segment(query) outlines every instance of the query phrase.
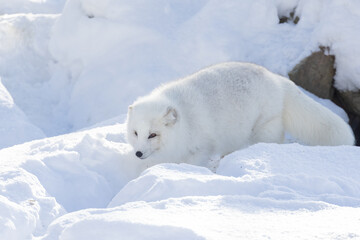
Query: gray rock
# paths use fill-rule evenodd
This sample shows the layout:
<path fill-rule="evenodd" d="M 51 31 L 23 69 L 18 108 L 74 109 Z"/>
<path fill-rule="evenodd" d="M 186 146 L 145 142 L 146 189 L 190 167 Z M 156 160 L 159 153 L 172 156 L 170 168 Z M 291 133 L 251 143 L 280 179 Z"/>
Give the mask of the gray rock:
<path fill-rule="evenodd" d="M 360 116 L 360 91 L 355 92 L 347 91 L 339 91 L 337 94 L 337 96 L 340 102 L 344 107 L 347 111 L 351 112 L 356 115 Z"/>
<path fill-rule="evenodd" d="M 297 64 L 293 70 L 288 73 L 290 79 L 303 88 L 309 91 L 322 98 L 331 99 L 334 94 L 333 81 L 333 77 L 335 74 L 334 64 L 335 58 L 333 55 L 325 55 L 326 48 L 322 47 L 320 51 L 312 53 L 311 55 L 304 59 L 298 64 Z"/>
<path fill-rule="evenodd" d="M 347 91 L 336 91 L 335 98 L 334 100 L 346 111 L 349 117 L 349 123 L 353 130 L 356 140 L 356 145 L 360 146 L 360 91 L 355 92 Z"/>
<path fill-rule="evenodd" d="M 300 19 L 299 16 L 295 16 L 295 13 L 296 9 L 295 9 L 287 16 L 279 16 L 279 24 L 288 23 L 292 23 L 296 24 L 298 23 Z"/>

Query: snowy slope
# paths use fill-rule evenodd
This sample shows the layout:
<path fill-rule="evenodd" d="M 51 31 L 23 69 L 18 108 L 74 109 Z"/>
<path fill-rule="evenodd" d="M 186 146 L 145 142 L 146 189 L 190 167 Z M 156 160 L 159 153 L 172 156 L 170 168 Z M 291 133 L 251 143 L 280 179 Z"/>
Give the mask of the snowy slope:
<path fill-rule="evenodd" d="M 7 90 L 3 85 L 0 78 L 0 116 L 1 114 L 0 123 L 0 136 L 4 136 L 0 138 L 0 147 L 6 147 L 11 146 L 20 142 L 25 142 L 33 139 L 45 137 L 44 133 L 37 127 L 30 123 L 27 117 L 23 112 L 14 102 L 12 97 Z"/>
<path fill-rule="evenodd" d="M 129 147 L 123 143 L 123 126 L 115 125 L 107 128 L 95 129 L 88 132 L 83 132 L 36 141 L 1 150 L 0 155 L 1 162 L 0 189 L 2 200 L 0 210 L 1 215 L 0 220 L 1 224 L 0 239 L 4 236 L 13 236 L 13 238 L 3 238 L 7 239 L 28 239 L 32 234 L 37 235 L 43 233 L 50 222 L 55 218 L 65 213 L 80 209 L 91 207 L 106 207 L 113 196 L 128 181 L 139 174 L 136 160 L 132 161 L 132 157 L 128 157 Z"/>
<path fill-rule="evenodd" d="M 0 100 L 7 94 L 13 107 L 8 107 L 7 111 L 9 115 L 19 115 L 18 112 L 22 112 L 23 117 L 4 117 L 0 120 L 3 126 L 8 126 L 2 130 L 0 138 L 0 148 L 24 142 L 28 140 L 46 137 L 53 128 L 62 128 L 61 124 L 54 119 L 53 115 L 61 114 L 56 107 L 59 103 L 54 104 L 54 99 L 59 88 L 55 88 L 46 81 L 50 78 L 50 69 L 51 57 L 48 50 L 48 43 L 50 36 L 50 30 L 55 20 L 57 15 L 41 14 L 29 14 L 17 13 L 19 14 L 0 15 L 0 38 L 1 42 L 0 49 L 0 83 L 1 93 Z M 25 131 L 23 126 L 29 126 Z M 0 3 L 0 11 L 2 6 Z"/>
<path fill-rule="evenodd" d="M 142 172 L 146 167 L 146 162 L 136 159 L 128 144 L 124 143 L 124 134 L 125 126 L 119 123 L 107 126 L 47 139 L 35 141 L 1 150 L 0 155 L 1 162 L 0 209 L 1 217 L 0 239 L 30 239 L 35 236 L 45 239 L 117 239 L 119 235 L 127 239 L 235 239 L 244 238 L 253 239 L 266 238 L 307 239 L 317 237 L 321 239 L 337 238 L 346 240 L 349 236 L 360 238 L 359 218 L 360 208 L 360 176 L 357 171 L 360 167 L 360 147 L 307 147 L 296 144 L 258 144 L 227 156 L 222 160 L 216 174 L 203 167 L 184 164 L 164 164 L 155 166 Z"/>

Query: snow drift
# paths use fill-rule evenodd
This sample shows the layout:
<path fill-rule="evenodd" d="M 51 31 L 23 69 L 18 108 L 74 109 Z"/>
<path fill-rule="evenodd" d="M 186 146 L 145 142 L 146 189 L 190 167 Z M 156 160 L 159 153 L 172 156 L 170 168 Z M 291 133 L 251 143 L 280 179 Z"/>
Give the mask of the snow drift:
<path fill-rule="evenodd" d="M 231 239 L 246 238 L 255 239 L 263 235 L 275 238 L 279 236 L 294 238 L 345 238 L 349 236 L 360 237 L 358 213 L 360 205 L 360 178 L 358 173 L 360 149 L 356 147 L 308 147 L 295 144 L 258 144 L 229 155 L 222 159 L 216 174 L 203 167 L 184 164 L 166 164 L 158 165 L 144 171 L 147 162 L 136 159 L 128 144 L 124 143 L 125 126 L 121 124 L 112 124 L 107 126 L 47 139 L 35 141 L 5 149 L 0 150 L 1 168 L 0 200 L 1 226 L 0 237 L 5 239 L 28 239 L 33 236 L 42 239 L 113 239 L 117 236 L 126 236 L 132 239 L 185 239 Z"/>
<path fill-rule="evenodd" d="M 30 123 L 28 119 L 21 109 L 18 108 L 14 102 L 12 97 L 2 83 L 0 78 L 0 116 L 1 114 L 0 123 L 0 136 L 4 136 L 0 138 L 0 147 L 6 147 L 14 145 L 20 142 L 25 142 L 33 139 L 46 137 L 45 136 L 42 131 L 37 127 Z"/>

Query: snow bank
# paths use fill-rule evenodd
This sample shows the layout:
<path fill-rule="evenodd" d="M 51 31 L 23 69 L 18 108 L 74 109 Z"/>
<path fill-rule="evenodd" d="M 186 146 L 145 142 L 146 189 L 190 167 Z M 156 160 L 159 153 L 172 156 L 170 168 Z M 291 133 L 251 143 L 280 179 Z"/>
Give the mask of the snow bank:
<path fill-rule="evenodd" d="M 58 117 L 63 115 L 58 100 L 54 100 L 59 94 L 59 90 L 58 85 L 54 86 L 47 81 L 50 77 L 50 65 L 51 58 L 47 49 L 47 43 L 50 33 L 50 29 L 56 17 L 52 15 L 17 14 L 0 16 L 0 36 L 1 40 L 0 51 L 0 77 L 3 85 L 14 103 L 26 116 L 27 125 L 35 125 L 43 131 L 46 135 L 50 135 L 62 128 L 63 116 L 59 121 Z M 27 131 L 30 134 L 26 135 L 22 127 L 16 128 L 9 126 L 8 130 L 13 128 L 12 133 L 1 135 L 0 141 L 8 142 L 7 146 L 12 146 L 9 144 L 21 143 L 25 140 L 29 140 L 39 138 L 39 134 L 32 134 L 31 126 Z M 15 118 L 1 118 L 2 122 L 6 121 L 14 126 Z M 16 135 L 19 135 L 16 143 L 12 140 Z M 22 121 L 23 117 L 19 117 L 17 121 Z M 1 95 L 5 96 L 3 90 Z"/>
<path fill-rule="evenodd" d="M 247 149 L 233 153 L 222 160 L 217 175 L 205 168 L 183 164 L 164 164 L 155 166 L 145 171 L 137 178 L 129 182 L 114 198 L 107 209 L 83 210 L 62 217 L 53 222 L 43 239 L 56 239 L 60 237 L 96 239 L 111 239 L 115 236 L 128 236 L 133 239 L 169 239 L 168 232 L 176 232 L 175 239 L 257 239 L 262 238 L 311 239 L 316 237 L 320 239 L 360 237 L 358 214 L 360 203 L 360 179 L 357 173 L 360 163 L 357 158 L 360 154 L 360 150 L 355 147 L 306 147 L 295 144 L 284 145 L 270 144 L 259 144 Z M 157 235 L 162 231 L 165 235 Z"/>
<path fill-rule="evenodd" d="M 129 203 L 116 208 L 101 210 L 85 210 L 61 217 L 50 226 L 48 234 L 41 239 L 51 240 L 63 238 L 70 239 L 115 239 L 121 236 L 130 239 L 215 239 L 324 239 L 347 239 L 360 237 L 360 232 L 358 226 L 359 222 L 358 217 L 360 213 L 359 209 L 331 206 L 314 202 L 304 203 L 299 203 L 295 201 L 274 203 L 270 198 L 261 200 L 243 196 L 216 196 L 212 197 L 189 197 L 170 199 L 150 203 L 142 202 Z"/>
<path fill-rule="evenodd" d="M 0 137 L 0 149 L 6 147 L 21 143 L 35 139 L 46 137 L 45 136 L 42 131 L 37 127 L 30 123 L 25 114 L 15 105 L 13 100 L 11 96 L 7 90 L 3 85 L 0 78 L 0 127 L 0 136 L 7 136 L 5 137 Z"/>
<path fill-rule="evenodd" d="M 345 238 L 349 236 L 360 237 L 358 217 L 360 206 L 360 177 L 358 173 L 360 149 L 356 147 L 308 147 L 295 144 L 258 144 L 243 150 L 235 152 L 222 159 L 216 174 L 205 168 L 184 164 L 162 164 L 146 169 L 146 160 L 142 161 L 135 157 L 129 145 L 124 142 L 125 126 L 114 122 L 109 125 L 61 136 L 34 141 L 0 150 L 0 207 L 1 239 L 25 239 L 35 237 L 42 239 L 113 239 L 117 236 L 126 236 L 133 239 L 235 239 L 242 238 L 257 239 L 265 232 L 269 237 L 308 238 L 318 237 L 324 239 L 336 237 Z"/>
<path fill-rule="evenodd" d="M 37 235 L 43 233 L 51 222 L 65 212 L 63 208 L 56 202 L 55 198 L 48 195 L 43 187 L 40 183 L 37 177 L 18 167 L 6 167 L 2 164 L 0 172 L 0 227 L 0 235 L 1 239 L 28 239 L 33 235 Z M 0 160 L 4 160 L 4 156 L 2 155 Z"/>
<path fill-rule="evenodd" d="M 72 211 L 84 208 L 93 207 L 105 207 L 117 191 L 131 179 L 137 176 L 141 170 L 140 161 L 134 157 L 128 155 L 130 151 L 130 147 L 124 143 L 123 136 L 124 129 L 123 125 L 116 124 L 110 127 L 103 127 L 68 135 L 30 142 L 20 147 L 21 151 L 16 151 L 20 148 L 9 148 L 1 151 L 1 163 L 7 165 L 13 165 L 18 166 L 37 177 L 41 183 L 50 194 L 56 198 L 58 202 L 64 206 L 67 211 Z"/>
<path fill-rule="evenodd" d="M 138 176 L 142 168 L 138 160 L 128 154 L 130 150 L 128 145 L 123 143 L 124 126 L 117 124 L 109 127 L 104 127 L 57 137 L 34 141 L 0 150 L 0 163 L 1 167 L 0 174 L 0 239 L 24 239 L 43 234 L 49 224 L 56 218 L 66 213 L 80 209 L 95 207 L 106 207 L 116 193 L 130 180 Z"/>
<path fill-rule="evenodd" d="M 0 15 L 3 14 L 29 13 L 60 13 L 64 4 L 65 0 L 10 0 L 12 1 L 6 0 L 0 0 Z"/>
<path fill-rule="evenodd" d="M 307 147 L 296 144 L 285 145 L 267 144 L 257 144 L 247 149 L 229 155 L 221 161 L 217 173 L 223 175 L 228 176 L 239 177 L 246 179 L 261 186 L 258 196 L 269 197 L 275 199 L 304 199 L 318 201 L 322 201 L 342 206 L 360 207 L 360 178 L 357 170 L 360 166 L 360 161 L 358 161 L 360 154 L 360 149 L 356 147 Z"/>
<path fill-rule="evenodd" d="M 360 177 L 358 173 L 360 166 L 360 161 L 356 160 L 360 155 L 360 149 L 353 147 L 307 147 L 296 144 L 281 145 L 273 144 L 258 144 L 244 150 L 236 152 L 225 157 L 221 161 L 216 174 L 207 169 L 184 164 L 164 164 L 153 167 L 143 172 L 141 176 L 127 184 L 110 203 L 109 207 L 117 206 L 127 202 L 140 201 L 157 201 L 173 197 L 194 196 L 242 195 L 283 200 L 301 199 L 311 201 L 322 201 L 338 205 L 360 207 Z"/>
<path fill-rule="evenodd" d="M 340 0 L 324 1 L 268 1 L 264 0 L 250 1 L 229 1 L 223 2 L 215 0 L 200 1 L 195 3 L 190 1 L 159 1 L 155 3 L 150 1 L 113 1 L 69 0 L 54 27 L 50 43 L 51 53 L 67 73 L 56 80 L 62 82 L 71 82 L 69 101 L 69 122 L 75 130 L 126 112 L 126 107 L 139 96 L 143 95 L 161 83 L 185 76 L 206 66 L 223 61 L 250 61 L 264 66 L 277 73 L 285 75 L 301 60 L 322 45 L 329 46 L 332 53 L 336 55 L 336 64 L 337 68 L 336 85 L 339 89 L 360 89 L 358 50 L 360 33 L 356 27 L 359 23 L 358 11 L 360 7 L 356 0 L 344 2 Z M 290 14 L 294 10 L 300 20 L 297 25 L 291 23 L 279 24 L 279 17 Z"/>

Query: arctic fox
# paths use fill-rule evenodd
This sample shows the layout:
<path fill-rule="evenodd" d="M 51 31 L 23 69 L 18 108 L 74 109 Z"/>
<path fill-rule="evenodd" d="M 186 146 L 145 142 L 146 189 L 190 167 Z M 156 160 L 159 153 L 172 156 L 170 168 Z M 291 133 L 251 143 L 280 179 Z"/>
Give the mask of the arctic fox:
<path fill-rule="evenodd" d="M 260 66 L 248 63 L 231 62 L 216 65 L 202 70 L 183 79 L 172 82 L 159 87 L 150 94 L 139 99 L 129 106 L 127 118 L 127 139 L 134 149 L 136 156 L 149 162 L 148 166 L 164 162 L 183 162 L 205 166 L 212 156 L 223 156 L 234 151 L 259 142 L 267 142 L 282 143 L 284 139 L 284 130 L 307 145 L 354 145 L 354 135 L 348 124 L 335 114 L 310 98 L 300 91 L 296 85 L 288 79 L 273 73 Z"/>

